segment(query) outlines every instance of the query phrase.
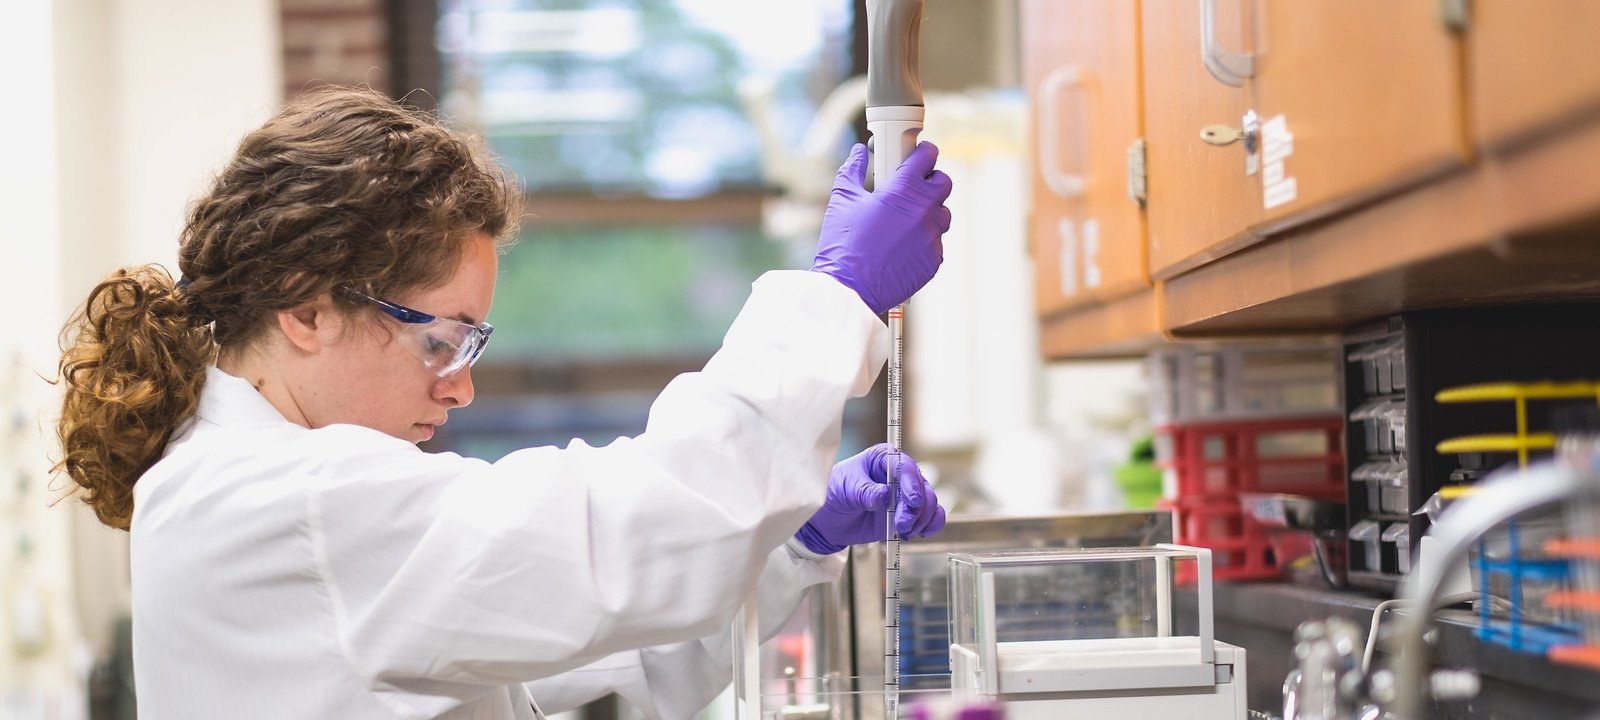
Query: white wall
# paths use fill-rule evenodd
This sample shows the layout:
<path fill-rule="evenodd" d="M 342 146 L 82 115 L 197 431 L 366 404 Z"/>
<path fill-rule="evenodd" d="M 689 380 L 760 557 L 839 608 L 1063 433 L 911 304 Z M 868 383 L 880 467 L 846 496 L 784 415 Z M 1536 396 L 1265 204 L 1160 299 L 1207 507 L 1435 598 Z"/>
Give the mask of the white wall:
<path fill-rule="evenodd" d="M 1132 441 L 1145 431 L 1144 378 L 1138 361 L 1043 363 L 1039 348 L 1026 220 L 1031 205 L 1027 154 L 1031 151 L 1023 95 L 1007 91 L 975 91 L 963 94 L 929 95 L 926 137 L 941 147 L 940 168 L 955 178 L 956 188 L 947 204 L 953 215 L 952 229 L 944 236 L 945 262 L 936 278 L 911 301 L 907 314 L 907 379 L 909 448 L 927 458 L 941 474 L 941 497 L 956 500 L 961 511 L 1030 514 L 1074 509 L 1103 510 L 1121 508 L 1123 499 L 1111 479 L 1112 468 L 1125 461 Z"/>
<path fill-rule="evenodd" d="M 19 69 L 8 83 L 8 106 L 0 116 L 8 143 L 7 173 L 0 173 L 0 266 L 6 269 L 0 300 L 12 315 L 0 340 L 0 528 L 0 718 L 81 718 L 81 680 L 90 656 L 103 648 L 111 619 L 126 603 L 126 535 L 102 528 L 79 502 L 50 503 L 68 484 L 49 478 L 58 395 L 41 377 L 52 377 L 58 356 L 57 331 L 94 282 L 120 265 L 156 261 L 172 267 L 185 206 L 226 158 L 242 133 L 264 118 L 280 99 L 281 58 L 276 0 L 138 0 L 58 0 L 9 3 L 0 13 L 0 66 Z M 18 642 L 43 617 L 43 642 Z M 16 550 L 23 536 L 37 548 L 24 560 Z M 18 612 L 37 599 L 42 612 Z"/>
<path fill-rule="evenodd" d="M 123 237 L 121 259 L 126 262 L 169 261 L 175 254 L 177 232 L 186 204 L 231 154 L 242 134 L 266 120 L 280 100 L 282 80 L 277 1 L 273 0 L 140 0 L 113 3 L 114 67 L 115 139 Z"/>
<path fill-rule="evenodd" d="M 1148 383 L 1141 360 L 1095 360 L 1052 363 L 1045 368 L 1043 387 L 1046 421 L 1053 437 L 1057 438 L 1061 461 L 1060 471 L 1063 476 L 1070 508 L 1093 511 L 1114 510 L 1124 507 L 1122 493 L 1113 480 L 1113 469 L 1127 462 L 1133 442 L 1150 431 L 1147 407 Z"/>
<path fill-rule="evenodd" d="M 939 167 L 955 180 L 955 189 L 946 205 L 952 210 L 952 227 L 943 240 L 945 262 L 937 276 L 907 305 L 907 446 L 929 459 L 941 476 L 941 491 L 960 511 L 1034 513 L 1068 505 L 1056 441 L 1045 427 L 1041 396 L 1042 364 L 1038 349 L 1025 221 L 1029 200 L 1025 97 L 1014 91 L 989 90 L 928 96 L 925 138 L 940 146 Z"/>
<path fill-rule="evenodd" d="M 10 316 L 0 342 L 0 426 L 0 595 L 0 717 L 28 717 L 80 708 L 66 688 L 73 661 L 63 641 L 76 635 L 73 615 L 62 612 L 70 587 L 63 572 L 70 558 L 65 514 L 48 514 L 45 449 L 36 415 L 51 397 L 50 388 L 28 374 L 31 368 L 47 368 L 52 362 L 49 322 L 54 320 L 59 283 L 56 170 L 52 151 L 56 134 L 52 65 L 51 6 L 39 3 L 19 3 L 9 8 L 0 22 L 0 66 L 27 70 L 13 73 L 6 91 L 15 104 L 8 104 L 3 121 L 8 144 L 6 171 L 0 174 L 0 218 L 4 218 L 4 239 L 0 243 L 0 267 L 5 268 L 5 282 L 0 282 L 0 304 Z"/>

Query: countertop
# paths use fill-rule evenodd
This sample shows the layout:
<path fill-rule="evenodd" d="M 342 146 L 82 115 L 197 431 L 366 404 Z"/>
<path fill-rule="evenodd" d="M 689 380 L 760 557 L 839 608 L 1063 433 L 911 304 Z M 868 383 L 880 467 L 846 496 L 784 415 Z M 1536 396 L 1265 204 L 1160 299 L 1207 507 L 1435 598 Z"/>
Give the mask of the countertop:
<path fill-rule="evenodd" d="M 1437 709 L 1439 717 L 1537 718 L 1541 720 L 1600 717 L 1600 672 L 1548 661 L 1541 656 L 1514 650 L 1476 638 L 1477 615 L 1467 610 L 1446 610 L 1436 614 L 1438 637 L 1434 661 L 1437 666 L 1476 669 L 1484 679 L 1484 690 L 1476 701 L 1441 704 Z M 1249 655 L 1250 708 L 1277 711 L 1283 676 L 1293 667 L 1292 639 L 1295 628 L 1306 620 L 1336 616 L 1348 619 L 1367 629 L 1374 609 L 1384 597 L 1357 591 L 1341 591 L 1282 583 L 1216 583 L 1214 591 L 1214 611 L 1217 627 L 1217 639 L 1247 648 Z M 1380 635 L 1393 627 L 1396 614 L 1390 609 L 1380 627 Z M 1384 663 L 1384 647 L 1380 645 L 1374 664 Z"/>

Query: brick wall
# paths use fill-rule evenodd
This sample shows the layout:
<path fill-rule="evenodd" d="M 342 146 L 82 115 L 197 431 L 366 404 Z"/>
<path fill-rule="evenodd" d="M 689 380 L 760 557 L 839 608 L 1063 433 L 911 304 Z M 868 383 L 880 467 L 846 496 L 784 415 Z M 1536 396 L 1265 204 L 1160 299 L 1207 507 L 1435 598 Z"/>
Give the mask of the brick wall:
<path fill-rule="evenodd" d="M 305 88 L 319 82 L 343 84 L 365 83 L 380 91 L 404 98 L 409 104 L 431 110 L 439 93 L 439 63 L 434 39 L 438 0 L 279 0 L 283 35 L 285 98 L 293 98 Z"/>
<path fill-rule="evenodd" d="M 344 84 L 365 83 L 380 91 L 389 92 L 393 84 L 386 0 L 280 0 L 284 59 L 284 98 L 292 98 L 317 81 Z"/>

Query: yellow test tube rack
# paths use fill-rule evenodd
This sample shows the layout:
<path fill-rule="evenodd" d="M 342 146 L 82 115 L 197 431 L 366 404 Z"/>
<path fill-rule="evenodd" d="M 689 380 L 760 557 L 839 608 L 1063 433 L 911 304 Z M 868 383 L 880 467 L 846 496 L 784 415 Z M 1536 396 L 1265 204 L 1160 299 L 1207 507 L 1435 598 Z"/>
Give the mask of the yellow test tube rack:
<path fill-rule="evenodd" d="M 1527 468 L 1529 452 L 1554 449 L 1556 438 L 1553 432 L 1530 433 L 1528 429 L 1528 404 L 1533 401 L 1570 400 L 1593 398 L 1600 404 L 1600 382 L 1489 383 L 1451 388 L 1439 392 L 1435 397 L 1439 403 L 1514 402 L 1516 431 L 1509 434 L 1483 434 L 1446 439 L 1435 446 L 1439 452 L 1447 454 L 1482 452 L 1516 452 L 1519 468 Z M 1600 562 L 1600 538 L 1568 538 L 1553 540 L 1545 545 L 1547 555 L 1583 562 Z M 1600 589 L 1573 589 L 1553 593 L 1545 600 L 1548 607 L 1570 609 L 1586 613 L 1600 613 Z M 1554 645 L 1546 653 L 1554 661 L 1600 669 L 1600 647 L 1585 643 L 1573 645 Z M 1450 488 L 1450 496 L 1458 497 L 1471 492 L 1471 488 Z"/>

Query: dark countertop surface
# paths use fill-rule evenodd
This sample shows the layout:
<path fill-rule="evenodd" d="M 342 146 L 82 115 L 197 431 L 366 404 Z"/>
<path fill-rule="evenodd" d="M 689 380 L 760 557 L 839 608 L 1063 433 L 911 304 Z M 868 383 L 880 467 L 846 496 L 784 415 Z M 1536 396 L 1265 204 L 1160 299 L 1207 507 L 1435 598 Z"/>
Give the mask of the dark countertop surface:
<path fill-rule="evenodd" d="M 1539 655 L 1517 651 L 1476 638 L 1477 614 L 1465 609 L 1449 609 L 1435 614 L 1439 638 L 1433 662 L 1438 666 L 1476 669 L 1484 679 L 1484 691 L 1478 700 L 1436 709 L 1440 717 L 1538 718 L 1600 718 L 1600 672 L 1552 662 Z M 1342 591 L 1282 583 L 1218 583 L 1213 587 L 1217 639 L 1245 647 L 1249 654 L 1250 708 L 1276 711 L 1282 679 L 1293 666 L 1292 637 L 1297 626 L 1307 620 L 1337 616 L 1353 621 L 1365 630 L 1370 624 L 1373 610 L 1385 597 L 1352 590 Z M 1395 627 L 1396 612 L 1391 607 L 1381 622 L 1380 637 Z M 1380 645 L 1373 664 L 1385 664 L 1385 647 Z"/>

